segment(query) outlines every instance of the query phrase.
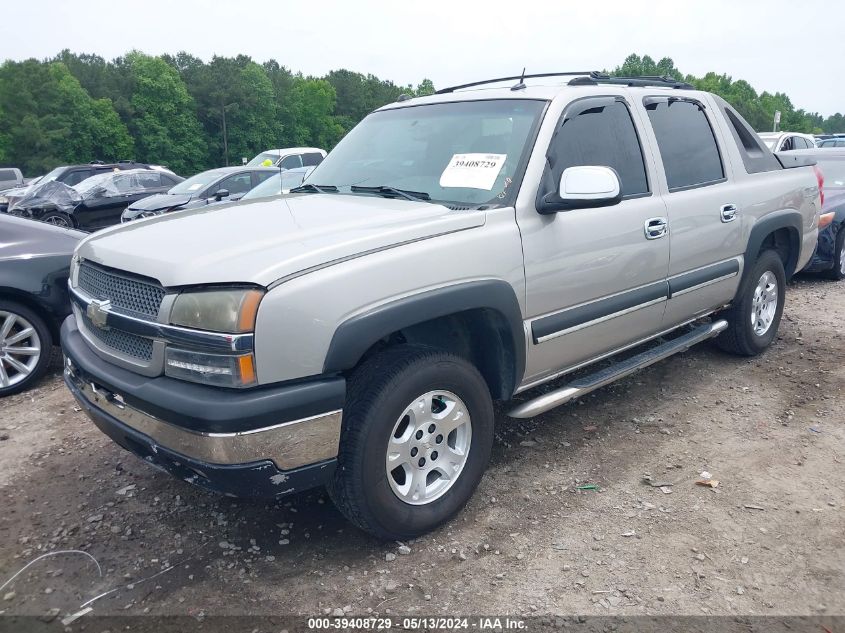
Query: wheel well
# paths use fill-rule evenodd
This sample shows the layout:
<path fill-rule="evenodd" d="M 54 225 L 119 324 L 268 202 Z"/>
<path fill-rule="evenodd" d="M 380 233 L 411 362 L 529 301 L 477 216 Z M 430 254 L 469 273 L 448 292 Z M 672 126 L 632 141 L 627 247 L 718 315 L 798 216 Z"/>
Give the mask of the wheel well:
<path fill-rule="evenodd" d="M 53 344 L 58 344 L 59 338 L 59 326 L 54 315 L 47 309 L 26 293 L 12 288 L 0 287 L 0 300 L 7 300 L 19 303 L 30 309 L 43 319 L 50 333 L 53 340 Z"/>
<path fill-rule="evenodd" d="M 359 364 L 375 353 L 389 346 L 405 343 L 419 344 L 456 354 L 470 362 L 477 368 L 484 378 L 494 399 L 509 399 L 516 387 L 516 352 L 507 319 L 495 309 L 477 308 L 432 319 L 400 329 L 381 339 L 369 348 L 360 359 Z"/>
<path fill-rule="evenodd" d="M 795 272 L 800 249 L 800 244 L 799 237 L 793 229 L 784 227 L 773 231 L 764 238 L 756 255 L 759 256 L 763 252 L 767 250 L 772 250 L 776 252 L 780 258 L 783 264 L 787 279 L 789 279 Z"/>

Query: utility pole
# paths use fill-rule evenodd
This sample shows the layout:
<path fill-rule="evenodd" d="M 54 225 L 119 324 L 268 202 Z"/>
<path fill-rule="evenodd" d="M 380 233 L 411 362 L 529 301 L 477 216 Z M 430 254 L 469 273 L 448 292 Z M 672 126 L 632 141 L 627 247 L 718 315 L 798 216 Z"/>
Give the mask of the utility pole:
<path fill-rule="evenodd" d="M 778 126 L 780 122 L 781 118 L 781 112 L 779 111 L 775 111 L 774 114 L 773 128 L 773 132 L 777 132 L 778 130 Z"/>
<path fill-rule="evenodd" d="M 227 137 L 226 114 L 226 107 L 221 99 L 222 126 L 224 153 L 225 166 L 229 166 L 228 157 L 228 141 Z"/>

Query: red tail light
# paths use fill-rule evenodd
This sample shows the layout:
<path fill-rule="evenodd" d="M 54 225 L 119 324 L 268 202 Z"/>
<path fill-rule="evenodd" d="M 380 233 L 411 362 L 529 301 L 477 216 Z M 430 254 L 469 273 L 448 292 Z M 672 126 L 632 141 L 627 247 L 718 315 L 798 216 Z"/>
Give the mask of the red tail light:
<path fill-rule="evenodd" d="M 814 168 L 818 183 L 820 199 L 821 207 L 824 208 L 824 192 L 823 188 L 824 184 L 824 177 L 823 173 L 820 168 L 816 165 Z"/>

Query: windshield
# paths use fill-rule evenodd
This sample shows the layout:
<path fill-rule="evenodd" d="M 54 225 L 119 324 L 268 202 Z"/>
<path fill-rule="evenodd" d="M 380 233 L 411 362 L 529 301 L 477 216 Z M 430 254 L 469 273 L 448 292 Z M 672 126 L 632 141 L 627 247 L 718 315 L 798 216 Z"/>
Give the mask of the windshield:
<path fill-rule="evenodd" d="M 197 194 L 218 179 L 222 175 L 215 170 L 209 170 L 195 175 L 181 182 L 170 189 L 167 193 L 171 195 L 177 195 L 184 194 L 193 195 Z"/>
<path fill-rule="evenodd" d="M 274 165 L 278 160 L 280 156 L 280 152 L 264 152 L 259 154 L 247 163 L 247 166 L 261 166 L 267 161 L 271 161 L 265 166 L 270 166 Z"/>
<path fill-rule="evenodd" d="M 40 179 L 40 182 L 48 182 L 56 180 L 61 173 L 67 168 L 64 167 L 59 167 L 49 172 Z"/>
<path fill-rule="evenodd" d="M 499 100 L 457 102 L 397 108 L 372 113 L 350 132 L 305 180 L 318 187 L 337 187 L 342 193 L 351 192 L 351 186 L 396 188 L 417 197 L 429 196 L 432 201 L 461 205 L 510 204 L 512 193 L 518 190 L 517 171 L 528 149 L 546 102 L 536 100 L 509 99 Z"/>
<path fill-rule="evenodd" d="M 278 195 L 300 185 L 313 168 L 309 167 L 282 171 L 272 176 L 255 187 L 245 194 L 241 199 L 245 200 L 269 197 Z"/>

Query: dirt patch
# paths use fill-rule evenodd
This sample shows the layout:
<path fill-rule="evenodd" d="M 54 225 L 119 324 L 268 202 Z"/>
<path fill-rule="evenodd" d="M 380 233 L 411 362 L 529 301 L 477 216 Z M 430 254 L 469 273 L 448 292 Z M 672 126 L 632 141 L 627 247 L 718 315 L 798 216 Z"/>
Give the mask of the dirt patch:
<path fill-rule="evenodd" d="M 228 499 L 207 493 L 158 472 L 107 440 L 78 409 L 59 378 L 60 365 L 36 390 L 0 401 L 0 583 L 42 553 L 70 549 L 88 552 L 101 564 L 102 578 L 92 562 L 80 554 L 53 556 L 30 567 L 0 594 L 0 613 L 41 615 L 53 608 L 67 614 L 97 595 L 120 588 L 92 604 L 98 614 L 328 614 L 340 612 L 359 614 L 703 614 L 828 615 L 845 613 L 845 551 L 842 534 L 845 493 L 845 402 L 840 397 L 845 371 L 845 285 L 802 278 L 790 288 L 779 340 L 767 354 L 752 360 L 732 358 L 705 344 L 572 404 L 527 422 L 498 417 L 493 463 L 470 504 L 450 525 L 406 545 L 376 542 L 347 524 L 320 491 L 275 503 Z M 715 489 L 694 485 L 703 470 L 721 482 Z"/>

